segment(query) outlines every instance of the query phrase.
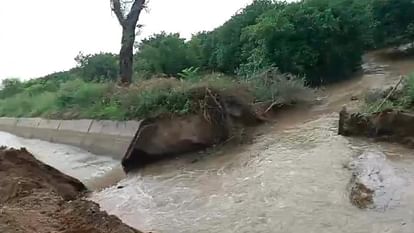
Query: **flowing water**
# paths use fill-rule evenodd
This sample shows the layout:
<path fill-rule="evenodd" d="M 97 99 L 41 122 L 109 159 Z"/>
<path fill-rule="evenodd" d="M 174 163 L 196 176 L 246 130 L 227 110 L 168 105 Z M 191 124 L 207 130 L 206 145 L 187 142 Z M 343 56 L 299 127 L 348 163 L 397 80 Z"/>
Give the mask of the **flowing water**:
<path fill-rule="evenodd" d="M 0 134 L 1 144 L 25 146 L 42 160 L 49 163 L 68 174 L 89 182 L 96 190 L 89 198 L 100 204 L 103 209 L 119 217 L 126 223 L 141 230 L 166 233 L 221 232 L 248 232 L 331 233 L 335 232 L 360 233 L 414 233 L 414 155 L 412 151 L 393 144 L 380 144 L 360 139 L 349 139 L 337 135 L 337 111 L 355 95 L 360 95 L 372 88 L 381 88 L 396 83 L 399 74 L 414 69 L 414 62 L 394 62 L 391 67 L 381 65 L 371 57 L 367 57 L 365 68 L 367 72 L 360 77 L 326 88 L 320 96 L 320 104 L 307 109 L 288 111 L 278 116 L 276 123 L 263 126 L 252 143 L 233 148 L 222 147 L 216 149 L 209 155 L 196 154 L 196 158 L 189 156 L 148 166 L 136 174 L 131 174 L 118 182 L 122 177 L 117 162 L 103 157 L 95 156 L 71 147 L 65 147 L 37 141 L 18 139 L 10 135 Z M 351 161 L 365 151 L 385 153 L 389 167 L 402 181 L 403 185 L 387 204 L 377 209 L 361 210 L 350 204 L 348 186 L 352 172 L 346 168 Z M 358 106 L 356 101 L 351 107 Z M 4 138 L 10 139 L 3 144 Z"/>
<path fill-rule="evenodd" d="M 85 184 L 90 189 L 94 190 L 102 188 L 112 182 L 113 183 L 118 181 L 125 177 L 122 173 L 122 169 L 119 162 L 109 157 L 95 155 L 81 149 L 75 147 L 64 145 L 51 143 L 39 140 L 27 139 L 17 137 L 8 133 L 0 132 L 0 145 L 16 148 L 25 148 L 33 154 L 36 158 L 45 163 L 50 165 L 66 174 L 77 178 Z"/>
<path fill-rule="evenodd" d="M 260 137 L 251 145 L 247 146 L 232 154 L 220 153 L 192 164 L 181 161 L 160 164 L 148 168 L 139 174 L 132 175 L 118 184 L 124 188 L 113 187 L 94 194 L 92 199 L 101 204 L 104 209 L 118 216 L 128 224 L 141 229 L 159 232 L 311 232 L 319 233 L 324 232 L 368 232 L 414 232 L 414 165 L 414 161 L 408 150 L 404 155 L 400 150 L 398 162 L 393 162 L 400 176 L 406 178 L 407 184 L 397 205 L 384 211 L 380 210 L 361 211 L 350 204 L 347 187 L 352 173 L 343 167 L 353 158 L 365 150 L 384 151 L 382 147 L 366 142 L 354 143 L 337 135 L 336 125 L 337 115 L 329 114 L 320 118 L 274 134 L 267 134 Z"/>

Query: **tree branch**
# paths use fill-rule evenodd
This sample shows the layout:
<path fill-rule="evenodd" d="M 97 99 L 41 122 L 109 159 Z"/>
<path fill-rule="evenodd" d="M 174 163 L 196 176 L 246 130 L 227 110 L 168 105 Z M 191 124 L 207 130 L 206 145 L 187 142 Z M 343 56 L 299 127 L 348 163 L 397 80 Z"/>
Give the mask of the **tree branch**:
<path fill-rule="evenodd" d="M 121 6 L 120 0 L 111 0 L 111 6 L 112 10 L 115 14 L 118 19 L 119 23 L 123 26 L 125 25 L 126 20 L 124 16 L 122 11 Z"/>
<path fill-rule="evenodd" d="M 145 4 L 146 0 L 135 0 L 128 15 L 127 16 L 126 20 L 130 27 L 135 27 L 138 21 L 141 11 L 145 8 Z"/>

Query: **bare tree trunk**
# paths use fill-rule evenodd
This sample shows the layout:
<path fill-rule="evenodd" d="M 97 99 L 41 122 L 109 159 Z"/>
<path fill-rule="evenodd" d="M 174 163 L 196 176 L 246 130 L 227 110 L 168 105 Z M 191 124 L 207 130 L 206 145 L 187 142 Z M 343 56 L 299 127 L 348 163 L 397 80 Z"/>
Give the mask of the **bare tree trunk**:
<path fill-rule="evenodd" d="M 134 0 L 129 13 L 125 16 L 122 8 L 120 0 L 111 0 L 111 6 L 113 11 L 117 17 L 119 22 L 122 27 L 123 31 L 121 44 L 121 48 L 119 56 L 119 63 L 120 71 L 119 76 L 121 85 L 128 86 L 132 82 L 133 68 L 133 50 L 135 39 L 135 32 L 141 11 L 145 8 L 145 0 Z"/>
<path fill-rule="evenodd" d="M 123 27 L 123 32 L 121 45 L 121 49 L 119 55 L 119 61 L 120 71 L 119 75 L 120 80 L 120 84 L 125 86 L 129 85 L 132 81 L 133 69 L 133 48 L 135 40 L 135 26 L 131 27 L 133 28 Z"/>

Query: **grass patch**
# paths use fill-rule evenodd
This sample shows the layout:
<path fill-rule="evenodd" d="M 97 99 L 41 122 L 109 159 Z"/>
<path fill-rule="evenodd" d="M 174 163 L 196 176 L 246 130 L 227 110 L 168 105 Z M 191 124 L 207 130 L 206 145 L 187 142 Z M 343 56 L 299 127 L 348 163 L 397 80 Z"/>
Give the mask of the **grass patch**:
<path fill-rule="evenodd" d="M 45 87 L 40 84 L 30 85 L 19 84 L 19 91 L 0 100 L 0 116 L 17 117 L 40 117 L 60 119 L 77 119 L 84 118 L 122 120 L 139 119 L 167 114 L 172 115 L 184 115 L 199 112 L 203 108 L 202 104 L 209 90 L 225 95 L 238 97 L 248 104 L 252 104 L 256 102 L 266 102 L 270 104 L 274 102 L 289 104 L 295 102 L 304 101 L 310 90 L 303 85 L 303 81 L 292 76 L 279 74 L 276 69 L 242 80 L 220 74 L 194 75 L 187 79 L 161 78 L 155 78 L 147 80 L 142 80 L 138 83 L 132 85 L 128 88 L 121 88 L 110 82 L 102 83 L 90 82 L 77 78 L 61 83 L 52 87 Z"/>

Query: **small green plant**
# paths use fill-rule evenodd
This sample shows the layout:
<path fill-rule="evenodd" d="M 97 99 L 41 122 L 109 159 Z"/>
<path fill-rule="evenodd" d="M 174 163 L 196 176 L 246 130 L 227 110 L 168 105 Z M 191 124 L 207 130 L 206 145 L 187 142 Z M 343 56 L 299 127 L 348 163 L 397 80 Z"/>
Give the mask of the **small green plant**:
<path fill-rule="evenodd" d="M 199 79 L 200 76 L 199 73 L 200 68 L 198 67 L 191 67 L 183 70 L 178 74 L 179 78 L 183 80 L 194 80 L 192 81 Z"/>

